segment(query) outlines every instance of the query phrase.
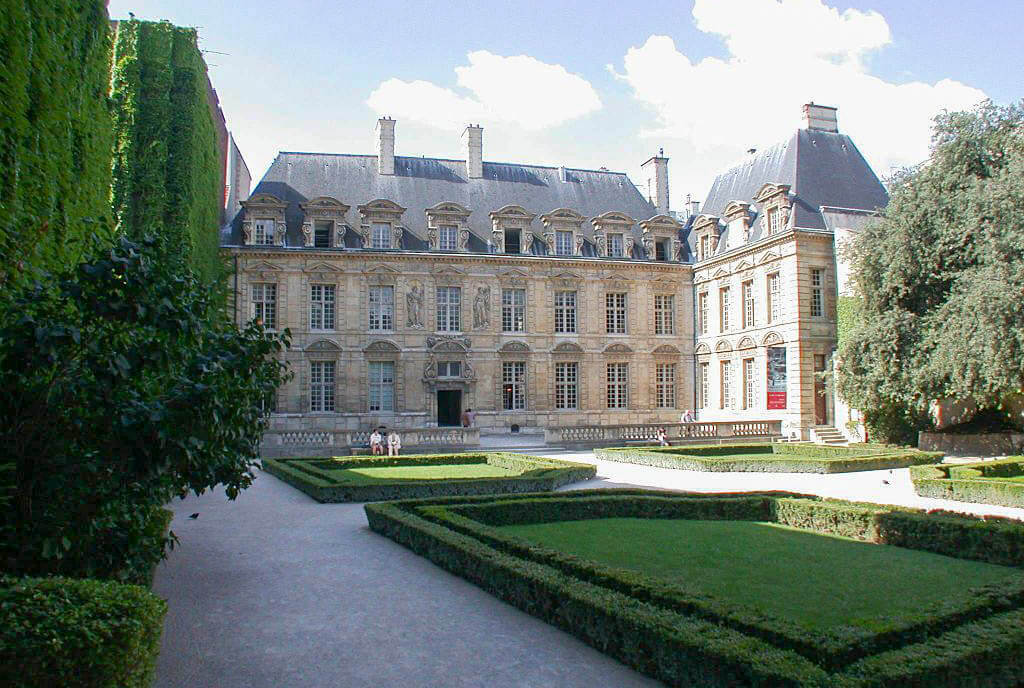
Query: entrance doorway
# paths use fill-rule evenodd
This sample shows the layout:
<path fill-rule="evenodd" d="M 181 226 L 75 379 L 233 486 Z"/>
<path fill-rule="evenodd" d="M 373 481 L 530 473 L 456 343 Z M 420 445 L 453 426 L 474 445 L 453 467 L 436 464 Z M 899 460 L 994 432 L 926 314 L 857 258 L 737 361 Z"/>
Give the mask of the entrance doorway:
<path fill-rule="evenodd" d="M 814 387 L 815 421 L 815 425 L 828 425 L 828 420 L 826 390 L 826 385 L 820 374 L 825 371 L 825 361 L 826 357 L 817 353 L 814 357 Z"/>
<path fill-rule="evenodd" d="M 461 411 L 462 390 L 437 390 L 437 422 L 438 426 L 460 426 Z"/>

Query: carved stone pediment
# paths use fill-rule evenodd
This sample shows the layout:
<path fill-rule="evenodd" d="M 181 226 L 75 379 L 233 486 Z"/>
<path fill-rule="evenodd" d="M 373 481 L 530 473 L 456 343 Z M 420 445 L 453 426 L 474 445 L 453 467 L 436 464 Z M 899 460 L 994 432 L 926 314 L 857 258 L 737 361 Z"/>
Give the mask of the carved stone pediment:
<path fill-rule="evenodd" d="M 696 347 L 695 351 L 695 355 L 706 355 L 711 353 L 710 347 L 705 343 L 701 343 Z"/>
<path fill-rule="evenodd" d="M 733 350 L 731 344 L 725 340 L 721 340 L 716 344 L 715 351 L 718 352 L 730 352 Z"/>
<path fill-rule="evenodd" d="M 782 337 L 778 334 L 774 332 L 770 332 L 764 337 L 763 342 L 763 346 L 774 346 L 779 345 L 784 343 Z"/>
<path fill-rule="evenodd" d="M 767 263 L 779 259 L 779 255 L 773 252 L 767 252 L 759 258 L 757 262 L 761 264 Z"/>
<path fill-rule="evenodd" d="M 527 284 L 528 272 L 517 268 L 504 269 L 498 273 L 498 277 L 501 283 L 506 286 L 523 287 Z"/>
<path fill-rule="evenodd" d="M 670 345 L 661 345 L 653 350 L 653 355 L 667 355 L 678 356 L 680 353 L 678 349 L 674 346 Z"/>
<path fill-rule="evenodd" d="M 425 343 L 428 351 L 438 353 L 442 352 L 461 353 L 465 353 L 469 351 L 471 346 L 471 341 L 469 337 L 459 336 L 454 336 L 436 335 L 426 337 Z"/>
<path fill-rule="evenodd" d="M 303 272 L 313 275 L 314 274 L 318 276 L 327 275 L 335 277 L 343 273 L 339 266 L 329 264 L 321 261 L 310 263 L 303 267 Z"/>
<path fill-rule="evenodd" d="M 739 342 L 737 346 L 737 350 L 750 349 L 755 348 L 756 345 L 753 339 L 749 337 L 743 337 Z"/>
<path fill-rule="evenodd" d="M 675 281 L 661 278 L 650 281 L 650 289 L 655 292 L 660 293 L 674 293 L 679 289 L 679 284 Z"/>
<path fill-rule="evenodd" d="M 583 349 L 578 344 L 571 342 L 563 342 L 556 345 L 552 350 L 553 353 L 568 354 L 583 354 Z"/>
<path fill-rule="evenodd" d="M 401 352 L 401 349 L 395 344 L 387 340 L 377 340 L 372 342 L 363 349 L 364 353 L 391 354 L 396 354 Z"/>
<path fill-rule="evenodd" d="M 720 268 L 716 270 L 712 276 L 714 278 L 720 278 L 729 276 L 730 272 L 724 268 Z"/>
<path fill-rule="evenodd" d="M 327 339 L 320 339 L 309 344 L 305 349 L 306 353 L 328 353 L 335 354 L 341 351 L 341 348 L 335 341 Z"/>
<path fill-rule="evenodd" d="M 603 353 L 608 354 L 632 354 L 634 350 L 627 345 L 620 343 L 616 343 L 610 345 L 605 348 Z"/>
<path fill-rule="evenodd" d="M 777 183 L 765 183 L 760 189 L 753 198 L 756 203 L 762 203 L 781 194 L 784 195 L 788 194 L 791 187 L 789 185 Z"/>
<path fill-rule="evenodd" d="M 511 341 L 504 344 L 498 349 L 498 353 L 506 353 L 504 354 L 513 353 L 517 354 L 524 353 L 529 353 L 531 350 L 529 346 L 524 342 L 518 341 Z"/>
<path fill-rule="evenodd" d="M 282 267 L 272 263 L 264 261 L 252 261 L 246 264 L 244 270 L 249 277 L 264 280 L 278 280 L 283 271 Z"/>

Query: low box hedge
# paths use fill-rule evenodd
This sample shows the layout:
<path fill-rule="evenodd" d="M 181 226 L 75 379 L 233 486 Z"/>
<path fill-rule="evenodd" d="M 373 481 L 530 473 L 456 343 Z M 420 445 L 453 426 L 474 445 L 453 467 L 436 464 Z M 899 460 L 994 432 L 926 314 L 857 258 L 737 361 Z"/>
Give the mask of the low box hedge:
<path fill-rule="evenodd" d="M 772 521 L 819 532 L 937 551 L 997 563 L 1024 567 L 1024 526 L 783 493 L 708 495 L 602 490 L 552 494 L 418 500 L 365 505 L 370 527 L 518 607 L 572 633 L 601 650 L 670 685 L 735 686 L 903 686 L 1013 685 L 1024 679 L 1024 668 L 1016 659 L 1024 644 L 1024 583 L 976 589 L 963 601 L 950 601 L 866 628 L 852 626 L 816 631 L 671 582 L 589 561 L 498 532 L 499 526 L 591 518 L 686 518 Z M 946 538 L 944 545 L 920 547 L 930 538 Z"/>
<path fill-rule="evenodd" d="M 500 452 L 484 453 L 413 455 L 399 457 L 341 457 L 334 459 L 263 459 L 263 469 L 323 503 L 364 502 L 462 495 L 479 495 L 549 491 L 566 484 L 592 479 L 597 474 L 594 466 L 535 456 Z M 485 463 L 518 472 L 513 476 L 482 478 L 421 479 L 388 479 L 348 482 L 332 474 L 332 470 L 375 467 L 464 465 Z"/>
<path fill-rule="evenodd" d="M 878 448 L 861 445 L 850 447 L 835 447 L 804 443 L 763 443 L 758 444 L 689 446 L 640 448 L 632 447 L 595 449 L 595 457 L 600 459 L 658 467 L 697 471 L 720 472 L 753 472 L 836 473 L 902 468 L 915 465 L 935 463 L 943 458 L 939 452 L 924 452 L 908 448 Z"/>
<path fill-rule="evenodd" d="M 144 688 L 152 683 L 167 604 L 143 587 L 107 581 L 61 578 L 21 578 L 1 577 L 0 582 L 0 685 L 16 688 L 38 688 L 44 686 L 71 688 Z"/>
<path fill-rule="evenodd" d="M 999 460 L 957 465 L 930 465 L 911 468 L 911 477 L 916 493 L 921 496 L 975 503 L 1024 508 L 1024 481 L 1011 481 L 1005 479 L 1024 476 L 1024 457 L 1017 456 Z"/>

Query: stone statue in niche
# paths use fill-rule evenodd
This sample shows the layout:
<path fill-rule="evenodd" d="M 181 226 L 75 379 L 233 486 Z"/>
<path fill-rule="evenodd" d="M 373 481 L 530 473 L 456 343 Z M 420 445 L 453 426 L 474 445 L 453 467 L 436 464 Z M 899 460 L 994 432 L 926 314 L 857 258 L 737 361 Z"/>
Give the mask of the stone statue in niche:
<path fill-rule="evenodd" d="M 406 294 L 407 308 L 407 327 L 421 329 L 424 327 L 422 318 L 423 300 L 423 292 L 419 284 L 413 284 Z"/>
<path fill-rule="evenodd" d="M 484 286 L 479 286 L 477 290 L 473 306 L 473 329 L 482 329 L 490 326 L 490 287 Z"/>

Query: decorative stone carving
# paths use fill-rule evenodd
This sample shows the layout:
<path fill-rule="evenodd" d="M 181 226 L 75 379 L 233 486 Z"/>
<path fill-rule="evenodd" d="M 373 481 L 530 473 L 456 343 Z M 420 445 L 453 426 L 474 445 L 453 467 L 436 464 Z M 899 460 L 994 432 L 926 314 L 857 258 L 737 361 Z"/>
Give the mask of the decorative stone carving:
<path fill-rule="evenodd" d="M 313 246 L 313 225 L 312 221 L 308 220 L 302 224 L 302 230 L 304 246 L 309 247 Z"/>
<path fill-rule="evenodd" d="M 338 248 L 343 248 L 345 244 L 344 238 L 346 233 L 350 228 L 347 224 L 337 223 L 335 225 L 334 240 L 334 246 Z"/>
<path fill-rule="evenodd" d="M 783 206 L 781 209 L 780 224 L 783 229 L 788 228 L 789 224 L 790 214 L 790 208 L 787 206 Z"/>
<path fill-rule="evenodd" d="M 653 237 L 646 236 L 642 239 L 642 243 L 647 259 L 653 259 L 655 252 L 654 241 Z"/>
<path fill-rule="evenodd" d="M 392 248 L 396 249 L 401 248 L 401 243 L 405 228 L 399 225 L 392 225 Z"/>
<path fill-rule="evenodd" d="M 467 229 L 459 229 L 458 233 L 457 246 L 458 251 L 463 252 L 468 252 L 469 248 L 470 231 Z"/>
<path fill-rule="evenodd" d="M 391 342 L 383 340 L 378 340 L 373 342 L 363 349 L 365 353 L 396 353 L 400 352 L 400 348 Z"/>
<path fill-rule="evenodd" d="M 678 239 L 673 239 L 673 260 L 677 262 L 681 262 L 683 260 L 684 246 L 683 242 Z"/>
<path fill-rule="evenodd" d="M 423 318 L 423 292 L 422 288 L 418 283 L 414 283 L 406 293 L 407 317 L 407 327 L 418 329 L 424 329 Z"/>
<path fill-rule="evenodd" d="M 582 348 L 577 344 L 570 342 L 562 342 L 554 347 L 553 352 L 556 353 L 569 353 L 578 354 L 583 353 Z"/>
<path fill-rule="evenodd" d="M 471 341 L 469 337 L 453 335 L 452 336 L 442 335 L 434 335 L 426 337 L 426 348 L 431 351 L 440 352 L 446 351 L 448 352 L 465 353 L 470 349 Z"/>
<path fill-rule="evenodd" d="M 548 255 L 555 255 L 555 236 L 554 232 L 548 232 L 544 234 L 544 241 L 547 247 Z"/>
<path fill-rule="evenodd" d="M 241 228 L 243 241 L 243 244 L 247 245 L 251 244 L 252 240 L 252 225 L 251 221 L 244 221 Z"/>
<path fill-rule="evenodd" d="M 530 349 L 528 345 L 523 342 L 517 341 L 513 341 L 505 344 L 499 349 L 499 353 L 529 353 Z"/>
<path fill-rule="evenodd" d="M 504 253 L 504 232 L 500 229 L 492 229 L 492 243 L 496 253 Z"/>
<path fill-rule="evenodd" d="M 287 228 L 285 222 L 277 222 L 275 229 L 275 245 L 280 246 L 284 246 Z"/>
<path fill-rule="evenodd" d="M 575 238 L 575 255 L 582 255 L 583 251 L 583 247 L 585 243 L 585 239 L 581 234 L 577 234 Z"/>
<path fill-rule="evenodd" d="M 626 258 L 631 258 L 633 254 L 634 244 L 635 242 L 634 238 L 630 236 L 626 236 L 624 239 L 624 253 Z"/>
<path fill-rule="evenodd" d="M 532 230 L 526 228 L 521 235 L 521 253 L 526 254 L 531 252 L 533 247 L 534 237 Z"/>
<path fill-rule="evenodd" d="M 633 350 L 629 346 L 619 343 L 615 343 L 617 344 L 612 344 L 605 348 L 604 353 L 608 353 L 623 354 L 633 353 Z"/>
<path fill-rule="evenodd" d="M 437 377 L 437 361 L 435 356 L 430 355 L 424 367 L 424 371 L 423 376 L 424 380 L 429 380 Z"/>
<path fill-rule="evenodd" d="M 429 248 L 434 249 L 438 244 L 438 232 L 437 228 L 433 227 L 428 227 L 427 232 L 427 237 Z"/>
<path fill-rule="evenodd" d="M 603 233 L 599 233 L 595 235 L 595 243 L 597 250 L 598 256 L 607 256 L 607 240 Z"/>
<path fill-rule="evenodd" d="M 478 286 L 473 306 L 473 329 L 475 330 L 488 328 L 490 324 L 490 287 L 486 286 Z"/>

